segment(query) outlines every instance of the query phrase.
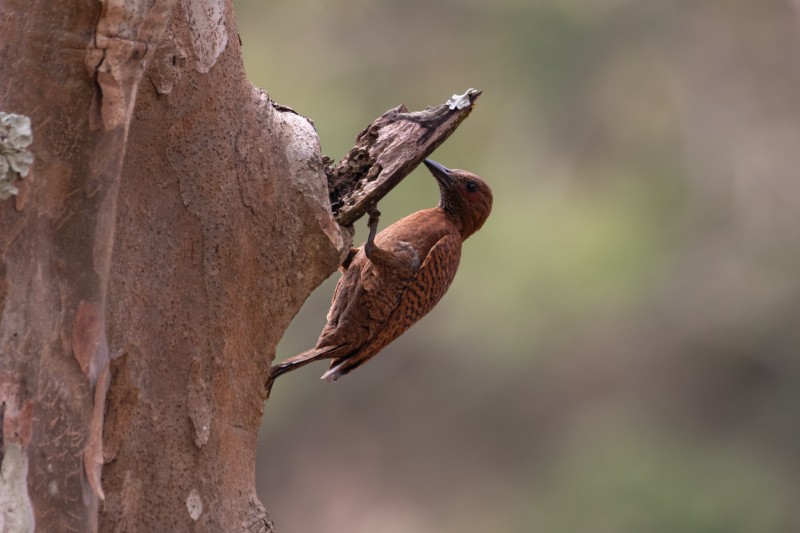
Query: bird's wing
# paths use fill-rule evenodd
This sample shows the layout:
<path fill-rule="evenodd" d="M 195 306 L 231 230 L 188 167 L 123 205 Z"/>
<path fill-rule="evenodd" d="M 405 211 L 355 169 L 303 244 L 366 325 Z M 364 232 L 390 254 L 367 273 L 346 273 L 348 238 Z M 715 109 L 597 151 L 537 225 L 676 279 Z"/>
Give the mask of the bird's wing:
<path fill-rule="evenodd" d="M 416 274 L 401 292 L 396 304 L 390 307 L 385 319 L 378 323 L 369 339 L 354 353 L 334 358 L 328 371 L 322 378 L 332 381 L 359 366 L 404 332 L 433 308 L 445 294 L 453 280 L 460 260 L 461 250 L 461 242 L 457 235 L 445 234 L 429 251 Z"/>
<path fill-rule="evenodd" d="M 363 251 L 357 253 L 348 268 L 337 283 L 328 316 L 328 321 L 318 340 L 317 347 L 349 345 L 354 352 L 371 339 L 397 306 L 405 289 L 420 269 L 420 262 L 418 253 L 410 244 L 402 241 L 395 244 L 390 251 L 386 250 L 386 258 L 391 259 L 391 264 L 377 264 L 367 259 Z"/>
<path fill-rule="evenodd" d="M 452 234 L 448 234 L 443 237 L 433 246 L 423 262 L 418 272 L 405 291 L 397 308 L 389 319 L 389 324 L 396 321 L 404 326 L 398 335 L 429 312 L 439 301 L 449 288 L 454 278 L 459 265 L 461 253 L 461 237 Z"/>

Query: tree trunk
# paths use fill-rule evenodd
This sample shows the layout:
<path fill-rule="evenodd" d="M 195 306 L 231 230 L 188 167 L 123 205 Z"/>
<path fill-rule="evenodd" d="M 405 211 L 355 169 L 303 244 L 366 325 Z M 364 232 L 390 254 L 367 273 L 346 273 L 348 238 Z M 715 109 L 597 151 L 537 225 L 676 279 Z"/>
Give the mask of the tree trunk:
<path fill-rule="evenodd" d="M 341 254 L 349 248 L 349 238 L 332 219 L 322 167 L 312 168 L 307 162 L 320 159 L 317 136 L 308 120 L 277 106 L 247 80 L 242 64 L 239 41 L 229 4 L 213 16 L 185 1 L 177 6 L 166 40 L 158 47 L 137 101 L 122 178 L 109 292 L 109 341 L 115 348 L 105 441 L 104 486 L 109 493 L 101 515 L 102 530 L 161 530 L 169 524 L 206 531 L 266 530 L 271 528 L 255 492 L 255 449 L 263 409 L 268 368 L 280 337 L 308 294 L 337 268 Z"/>
<path fill-rule="evenodd" d="M 12 164 L 0 177 L 0 251 L 0 531 L 269 531 L 273 529 L 254 489 L 256 439 L 264 405 L 269 364 L 282 334 L 308 294 L 336 269 L 351 243 L 349 226 L 455 129 L 480 93 L 468 92 L 453 104 L 414 114 L 391 109 L 360 135 L 357 146 L 335 170 L 321 154 L 313 124 L 247 82 L 230 0 L 125 0 L 85 3 L 50 0 L 7 0 L 0 5 L 0 113 L 0 171 Z M 34 158 L 29 174 L 23 168 L 29 149 Z M 33 130 L 32 144 L 24 129 L 29 119 Z"/>
<path fill-rule="evenodd" d="M 33 173 L 14 182 L 19 193 L 1 203 L 0 328 L 2 355 L 0 399 L 3 410 L 3 530 L 73 531 L 262 530 L 271 528 L 254 490 L 254 459 L 270 358 L 281 334 L 309 292 L 335 270 L 350 241 L 331 216 L 323 167 L 308 164 L 320 158 L 316 135 L 309 121 L 274 104 L 246 80 L 229 2 L 67 2 L 19 0 L 2 3 L 2 111 L 30 117 L 33 127 Z"/>

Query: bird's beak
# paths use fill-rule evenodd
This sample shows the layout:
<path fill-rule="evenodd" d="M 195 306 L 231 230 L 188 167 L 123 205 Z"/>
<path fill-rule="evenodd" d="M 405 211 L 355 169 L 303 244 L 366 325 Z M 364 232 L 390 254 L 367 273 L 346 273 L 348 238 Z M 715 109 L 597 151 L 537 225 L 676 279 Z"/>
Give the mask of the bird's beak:
<path fill-rule="evenodd" d="M 437 181 L 441 186 L 446 187 L 453 183 L 453 178 L 449 169 L 438 163 L 430 159 L 425 159 L 424 162 L 427 167 Z"/>

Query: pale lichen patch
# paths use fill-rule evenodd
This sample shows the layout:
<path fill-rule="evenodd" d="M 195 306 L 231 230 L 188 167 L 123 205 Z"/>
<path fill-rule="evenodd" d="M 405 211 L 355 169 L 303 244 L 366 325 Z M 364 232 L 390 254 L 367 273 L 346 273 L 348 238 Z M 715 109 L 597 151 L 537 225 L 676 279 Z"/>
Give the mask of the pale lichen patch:
<path fill-rule="evenodd" d="M 194 60 L 194 69 L 201 73 L 208 73 L 227 46 L 228 32 L 227 14 L 223 3 L 215 0 L 182 0 L 182 7 L 188 20 L 191 33 L 191 41 Z"/>
<path fill-rule="evenodd" d="M 197 521 L 201 515 L 203 511 L 203 503 L 199 493 L 196 489 L 192 489 L 189 494 L 186 500 L 186 504 L 189 514 L 193 521 Z"/>
<path fill-rule="evenodd" d="M 17 180 L 28 176 L 34 157 L 28 148 L 32 142 L 32 135 L 31 122 L 29 117 L 17 114 L 0 112 L 0 201 L 19 193 L 19 189 L 14 185 Z"/>
<path fill-rule="evenodd" d="M 3 531 L 11 533 L 26 533 L 35 531 L 35 522 L 32 504 L 29 497 L 27 483 L 28 479 L 28 456 L 19 443 L 14 442 L 5 445 L 0 474 L 0 523 Z"/>

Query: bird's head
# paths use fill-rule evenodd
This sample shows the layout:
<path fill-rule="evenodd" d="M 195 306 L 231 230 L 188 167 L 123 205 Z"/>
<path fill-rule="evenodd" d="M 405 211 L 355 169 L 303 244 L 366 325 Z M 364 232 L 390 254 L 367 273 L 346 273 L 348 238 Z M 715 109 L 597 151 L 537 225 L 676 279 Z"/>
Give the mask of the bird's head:
<path fill-rule="evenodd" d="M 461 232 L 462 239 L 465 239 L 480 229 L 490 214 L 493 200 L 491 189 L 481 177 L 466 171 L 457 169 L 449 169 L 434 161 L 427 159 L 423 161 L 437 181 L 440 189 L 440 200 L 439 207 L 451 216 Z"/>

